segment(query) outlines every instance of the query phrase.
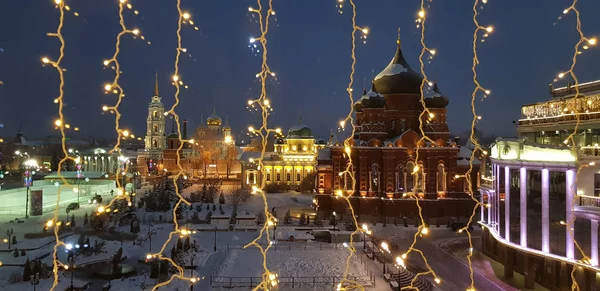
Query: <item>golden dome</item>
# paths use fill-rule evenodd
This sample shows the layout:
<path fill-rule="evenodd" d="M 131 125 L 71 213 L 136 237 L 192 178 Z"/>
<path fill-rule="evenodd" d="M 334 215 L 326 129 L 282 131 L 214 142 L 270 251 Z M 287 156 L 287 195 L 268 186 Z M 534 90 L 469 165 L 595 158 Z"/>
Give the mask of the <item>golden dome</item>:
<path fill-rule="evenodd" d="M 208 125 L 212 125 L 221 126 L 222 124 L 222 119 L 218 116 L 216 114 L 216 110 L 213 110 L 213 114 L 207 118 L 207 123 Z"/>

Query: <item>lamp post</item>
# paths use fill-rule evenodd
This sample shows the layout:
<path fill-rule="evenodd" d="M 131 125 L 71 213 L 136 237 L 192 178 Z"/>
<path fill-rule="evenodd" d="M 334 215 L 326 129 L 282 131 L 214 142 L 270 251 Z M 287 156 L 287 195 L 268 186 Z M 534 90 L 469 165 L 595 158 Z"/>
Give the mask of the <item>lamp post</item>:
<path fill-rule="evenodd" d="M 80 183 L 82 175 L 81 166 L 81 161 L 80 157 L 75 158 L 76 168 L 77 188 L 77 204 L 81 203 L 80 202 Z"/>
<path fill-rule="evenodd" d="M 368 228 L 368 226 L 367 224 L 363 224 L 362 226 L 363 234 L 363 250 L 366 250 L 366 236 L 367 234 L 371 234 L 371 232 Z"/>
<path fill-rule="evenodd" d="M 217 227 L 215 224 L 214 231 L 214 246 L 213 250 L 216 252 L 216 247 L 217 231 Z"/>
<path fill-rule="evenodd" d="M 195 254 L 191 256 L 190 261 L 190 278 L 193 278 L 194 266 L 194 262 Z M 190 280 L 190 291 L 193 291 L 193 287 L 194 283 L 195 280 Z"/>
<path fill-rule="evenodd" d="M 33 291 L 36 291 L 36 286 L 39 282 L 39 272 L 34 274 L 33 274 L 30 276 L 31 284 L 33 287 Z"/>
<path fill-rule="evenodd" d="M 32 185 L 33 168 L 37 168 L 37 163 L 35 160 L 31 159 L 24 162 L 25 169 L 23 177 L 24 183 L 26 187 L 26 193 L 25 218 L 28 218 L 29 214 L 29 204 L 30 188 Z"/>
<path fill-rule="evenodd" d="M 68 255 L 68 259 L 70 266 L 71 272 L 70 285 L 70 289 L 68 289 L 72 291 L 74 290 L 73 281 L 74 268 L 75 260 L 75 256 L 73 251 L 71 250 L 69 250 Z"/>
<path fill-rule="evenodd" d="M 150 220 L 148 222 L 148 228 L 149 244 L 149 253 L 152 253 L 152 236 L 151 225 L 152 227 Z"/>
<path fill-rule="evenodd" d="M 389 247 L 387 243 L 386 242 L 382 242 L 381 244 L 382 252 L 381 250 L 382 255 L 383 265 L 383 274 L 386 274 L 386 258 L 384 250 L 387 252 L 389 252 Z"/>

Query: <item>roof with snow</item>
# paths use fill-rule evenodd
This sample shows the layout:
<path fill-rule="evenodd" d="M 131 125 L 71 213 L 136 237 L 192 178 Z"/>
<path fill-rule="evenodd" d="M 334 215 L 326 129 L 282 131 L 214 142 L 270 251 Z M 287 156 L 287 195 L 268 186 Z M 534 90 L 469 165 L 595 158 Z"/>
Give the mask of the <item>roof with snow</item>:
<path fill-rule="evenodd" d="M 313 240 L 314 236 L 309 233 L 306 232 L 308 231 L 299 231 L 291 229 L 284 229 L 286 228 L 276 231 L 276 239 L 281 240 L 287 240 L 292 236 L 293 236 L 295 240 Z"/>
<path fill-rule="evenodd" d="M 252 214 L 238 214 L 236 217 L 236 219 L 246 220 L 255 219 L 256 219 L 256 215 Z"/>
<path fill-rule="evenodd" d="M 404 57 L 401 49 L 400 40 L 398 40 L 396 54 L 386 68 L 379 73 L 374 79 L 374 83 L 381 94 L 420 94 L 421 90 L 420 88 L 423 81 L 422 76 L 412 69 Z"/>
<path fill-rule="evenodd" d="M 457 155 L 457 165 L 462 166 L 469 166 L 470 164 L 471 155 L 474 154 L 472 150 L 464 146 L 461 146 Z M 473 165 L 480 165 L 480 162 L 478 158 L 474 158 L 476 159 L 473 159 Z"/>
<path fill-rule="evenodd" d="M 330 160 L 331 158 L 331 152 L 329 148 L 325 148 L 318 150 L 317 155 L 317 160 Z"/>

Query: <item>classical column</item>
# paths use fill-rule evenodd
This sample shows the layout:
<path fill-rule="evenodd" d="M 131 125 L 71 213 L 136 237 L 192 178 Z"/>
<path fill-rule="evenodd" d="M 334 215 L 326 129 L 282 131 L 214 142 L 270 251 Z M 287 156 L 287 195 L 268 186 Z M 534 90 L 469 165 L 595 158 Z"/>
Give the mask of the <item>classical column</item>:
<path fill-rule="evenodd" d="M 523 247 L 527 247 L 527 170 L 525 167 L 521 167 L 520 170 L 520 245 Z"/>
<path fill-rule="evenodd" d="M 570 259 L 574 259 L 575 255 L 574 240 L 574 230 L 570 230 L 574 228 L 573 217 L 573 198 L 576 191 L 575 178 L 575 172 L 572 168 L 566 171 L 566 227 L 566 256 Z"/>
<path fill-rule="evenodd" d="M 505 166 L 505 219 L 505 240 L 510 241 L 510 168 L 507 166 Z"/>
<path fill-rule="evenodd" d="M 542 220 L 542 251 L 546 253 L 550 253 L 550 241 L 549 218 L 549 169 L 542 169 L 541 174 L 542 174 L 541 179 L 541 199 L 542 206 L 541 204 Z"/>
<path fill-rule="evenodd" d="M 591 232 L 590 230 L 591 238 L 591 264 L 595 266 L 599 266 L 598 241 L 598 228 L 599 224 L 598 220 L 591 220 Z"/>

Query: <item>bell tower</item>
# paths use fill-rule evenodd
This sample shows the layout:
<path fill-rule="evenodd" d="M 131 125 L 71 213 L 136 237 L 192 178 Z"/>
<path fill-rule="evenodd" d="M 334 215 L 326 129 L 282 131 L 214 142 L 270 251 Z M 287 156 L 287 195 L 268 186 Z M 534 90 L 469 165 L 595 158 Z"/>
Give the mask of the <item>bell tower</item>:
<path fill-rule="evenodd" d="M 164 105 L 162 103 L 161 98 L 159 94 L 158 79 L 158 74 L 156 73 L 154 93 L 148 107 L 147 128 L 145 139 L 145 150 L 163 150 L 166 148 L 165 125 Z"/>

